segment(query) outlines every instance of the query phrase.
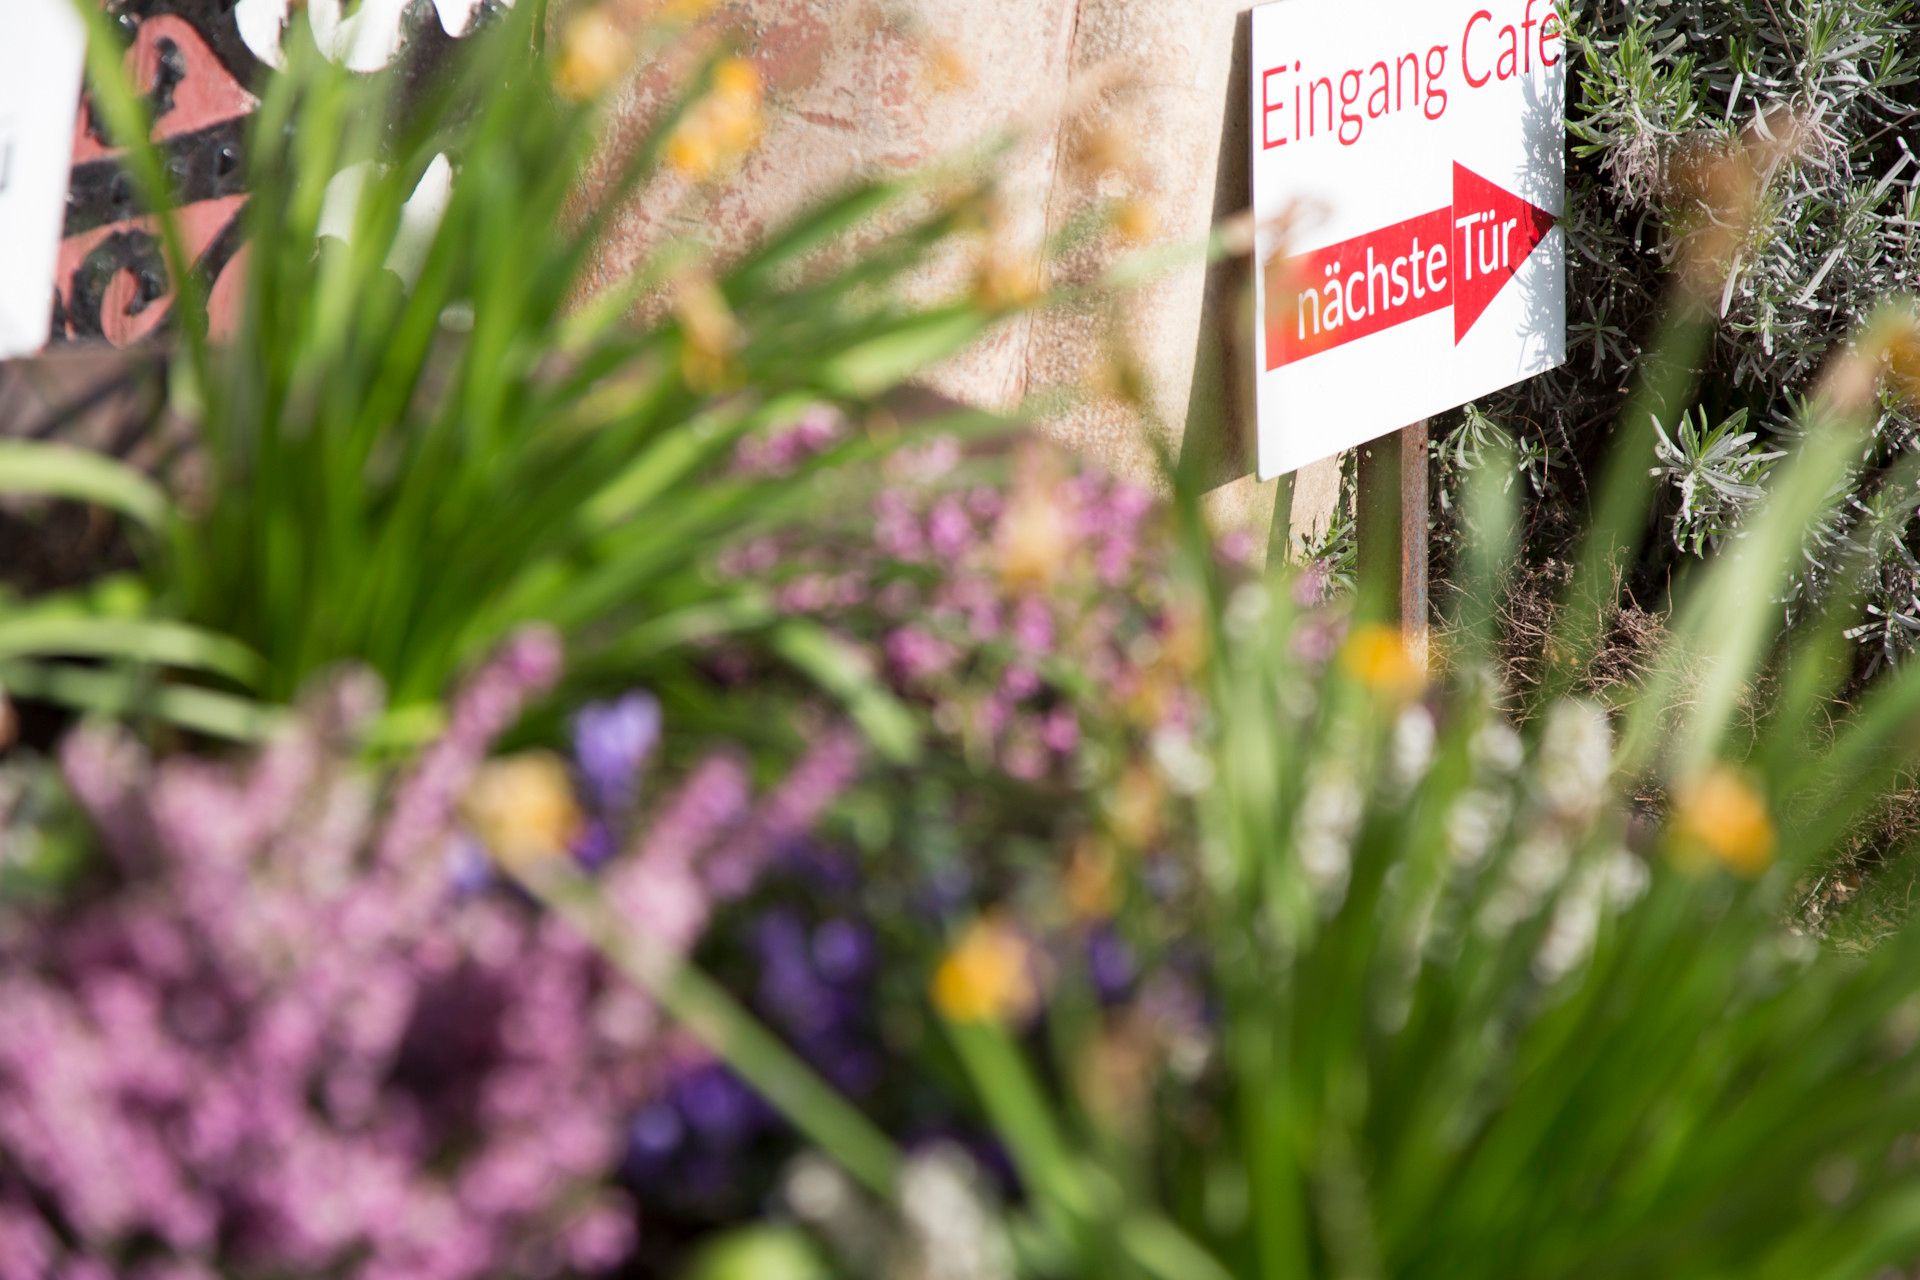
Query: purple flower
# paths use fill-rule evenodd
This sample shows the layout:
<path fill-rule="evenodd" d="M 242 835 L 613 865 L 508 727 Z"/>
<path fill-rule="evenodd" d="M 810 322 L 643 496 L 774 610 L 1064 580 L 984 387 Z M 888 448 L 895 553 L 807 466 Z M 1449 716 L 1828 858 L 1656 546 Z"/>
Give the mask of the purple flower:
<path fill-rule="evenodd" d="M 383 863 L 400 862 L 427 843 L 445 838 L 458 800 L 480 767 L 494 741 L 518 720 L 529 699 L 551 688 L 560 675 L 562 651 L 559 635 L 546 627 L 528 627 L 512 636 L 455 697 L 447 732 L 427 750 L 397 794 L 391 818 L 380 841 L 378 856 Z"/>
<path fill-rule="evenodd" d="M 598 871 L 612 862 L 619 852 L 618 837 L 606 822 L 595 819 L 584 822 L 570 850 L 575 860 L 587 871 Z"/>
<path fill-rule="evenodd" d="M 696 1069 L 683 1080 L 676 1091 L 677 1101 L 689 1127 L 704 1139 L 722 1146 L 732 1146 L 744 1142 L 755 1129 L 762 1118 L 762 1104 L 726 1067 L 713 1063 Z"/>
<path fill-rule="evenodd" d="M 974 878 L 968 867 L 957 859 L 942 860 L 929 872 L 920 887 L 917 897 L 922 908 L 929 914 L 942 919 L 956 916 L 972 905 L 975 887 Z"/>
<path fill-rule="evenodd" d="M 811 941 L 811 953 L 813 962 L 823 977 L 832 982 L 843 984 L 862 980 L 871 972 L 874 956 L 872 932 L 866 925 L 848 919 L 831 919 L 814 929 Z"/>
<path fill-rule="evenodd" d="M 864 754 L 860 737 L 848 729 L 837 729 L 822 736 L 779 785 L 756 809 L 742 834 L 720 851 L 707 866 L 707 880 L 717 898 L 730 899 L 744 895 L 773 858 L 794 848 L 856 778 Z"/>
<path fill-rule="evenodd" d="M 627 1165 L 633 1173 L 649 1172 L 661 1169 L 679 1148 L 685 1136 L 686 1127 L 676 1106 L 664 1099 L 649 1104 L 636 1112 L 628 1128 L 629 1147 Z"/>
<path fill-rule="evenodd" d="M 926 552 L 924 536 L 909 499 L 905 493 L 890 489 L 882 492 L 875 502 L 875 544 L 883 554 L 898 560 L 913 562 L 922 559 Z"/>
<path fill-rule="evenodd" d="M 61 742 L 59 758 L 63 776 L 76 799 L 83 805 L 106 846 L 107 852 L 122 860 L 137 858 L 150 839 L 150 823 L 140 802 L 140 792 L 147 779 L 148 763 L 131 735 L 117 729 L 83 725 Z"/>
<path fill-rule="evenodd" d="M 306 724 L 250 765 L 152 759 L 130 740 L 71 739 L 67 755 L 83 803 L 112 825 L 121 882 L 76 902 L 40 909 L 0 944 L 0 1151 L 0 1280 L 23 1276 L 334 1274 L 362 1279 L 478 1280 L 496 1274 L 554 1275 L 617 1266 L 633 1246 L 633 1207 L 610 1189 L 627 1123 L 667 1054 L 650 1007 L 569 927 L 518 895 L 476 892 L 491 879 L 472 846 L 447 838 L 448 797 L 538 683 L 553 678 L 555 649 L 536 641 L 507 649 L 458 697 L 447 739 L 428 751 L 384 835 L 378 794 L 325 731 Z M 185 1272 L 123 1264 L 129 1240 L 193 1263 Z M 408 856 L 369 857 L 383 843 Z"/>
<path fill-rule="evenodd" d="M 1294 580 L 1292 595 L 1295 603 L 1303 608 L 1315 608 L 1326 602 L 1331 593 L 1331 566 L 1324 560 L 1316 560 L 1302 569 Z"/>
<path fill-rule="evenodd" d="M 672 954 L 685 954 L 704 931 L 711 916 L 711 896 L 691 867 L 664 857 L 629 858 L 614 867 L 604 880 L 606 900 L 650 942 Z"/>
<path fill-rule="evenodd" d="M 1086 944 L 1088 973 L 1096 994 L 1103 1003 L 1110 1005 L 1121 1003 L 1128 997 L 1138 976 L 1138 969 L 1132 948 L 1109 926 L 1099 926 L 1090 931 Z"/>
<path fill-rule="evenodd" d="M 1010 703 L 1017 703 L 1030 698 L 1039 693 L 1043 686 L 1040 674 L 1031 667 L 1022 664 L 1008 667 L 1002 679 L 1001 694 Z"/>
<path fill-rule="evenodd" d="M 779 590 L 777 597 L 779 608 L 788 613 L 807 614 L 822 611 L 834 603 L 838 595 L 838 585 L 833 579 L 823 574 L 805 574 Z"/>
<path fill-rule="evenodd" d="M 1042 745 L 1029 737 L 1021 736 L 1007 744 L 1000 754 L 1000 766 L 1010 776 L 1023 782 L 1037 782 L 1045 776 L 1049 767 L 1050 759 Z"/>
<path fill-rule="evenodd" d="M 1346 634 L 1345 620 L 1335 615 L 1318 613 L 1307 616 L 1296 628 L 1290 646 L 1295 657 L 1308 666 L 1323 666 L 1332 660 Z"/>
<path fill-rule="evenodd" d="M 612 1270 L 630 1256 L 637 1242 L 634 1209 L 622 1196 L 604 1196 L 564 1228 L 564 1244 L 570 1271 L 596 1274 Z"/>
<path fill-rule="evenodd" d="M 843 435 L 846 427 L 845 419 L 838 411 L 828 406 L 818 406 L 804 413 L 789 426 L 743 441 L 736 453 L 736 464 L 741 471 L 754 475 L 778 475 L 792 472 L 802 463 L 826 450 Z"/>
<path fill-rule="evenodd" d="M 716 754 L 700 762 L 639 841 L 634 857 L 643 862 L 658 860 L 689 867 L 710 845 L 742 821 L 751 799 L 751 787 L 745 765 L 732 754 Z"/>
<path fill-rule="evenodd" d="M 647 693 L 633 692 L 613 702 L 591 704 L 577 713 L 573 723 L 574 758 L 593 798 L 604 811 L 617 812 L 631 805 L 635 796 L 640 773 L 661 738 L 662 715 L 659 703 Z"/>
<path fill-rule="evenodd" d="M 1027 597 L 1018 604 L 1012 624 L 1010 637 L 1017 648 L 1030 655 L 1043 656 L 1051 652 L 1055 645 L 1055 630 L 1053 618 L 1045 601 L 1039 597 Z"/>
<path fill-rule="evenodd" d="M 1078 748 L 1080 741 L 1080 726 L 1077 714 L 1069 706 L 1060 706 L 1049 713 L 1042 728 L 1042 737 L 1047 747 L 1059 755 L 1070 755 Z"/>
<path fill-rule="evenodd" d="M 902 680 L 915 685 L 942 675 L 954 664 L 956 657 L 953 647 L 919 627 L 908 625 L 896 629 L 887 636 L 883 646 L 889 662 Z"/>
<path fill-rule="evenodd" d="M 943 560 L 952 561 L 959 559 L 969 547 L 977 542 L 976 532 L 961 501 L 955 497 L 947 497 L 935 504 L 927 522 L 927 540 L 935 554 Z"/>
<path fill-rule="evenodd" d="M 483 893 L 497 883 L 496 873 L 491 859 L 481 845 L 470 837 L 461 836 L 449 843 L 446 855 L 448 884 L 457 896 L 470 896 Z"/>
<path fill-rule="evenodd" d="M 767 1018 L 798 1037 L 816 1037 L 831 1031 L 841 1011 L 835 986 L 816 970 L 812 962 L 806 925 L 791 909 L 777 909 L 760 918 L 754 930 L 754 948 L 760 971 L 755 1003 Z"/>

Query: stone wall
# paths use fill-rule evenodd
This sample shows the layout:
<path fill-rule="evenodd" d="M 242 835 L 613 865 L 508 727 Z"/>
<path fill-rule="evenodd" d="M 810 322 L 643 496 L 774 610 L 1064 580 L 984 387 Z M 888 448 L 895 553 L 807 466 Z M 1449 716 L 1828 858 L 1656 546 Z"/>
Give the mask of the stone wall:
<path fill-rule="evenodd" d="M 656 240 L 694 218 L 724 244 L 745 244 L 802 204 L 865 170 L 913 167 L 964 150 L 1003 127 L 1021 127 L 1028 136 L 1013 161 L 1006 188 L 1012 233 L 1037 257 L 1041 239 L 1116 185 L 1069 162 L 1074 143 L 1058 127 L 1064 101 L 1076 100 L 1084 118 L 1124 143 L 1131 184 L 1152 211 L 1157 241 L 1198 242 L 1213 222 L 1247 205 L 1246 0 L 733 0 L 719 11 L 766 74 L 776 108 L 764 146 L 709 203 L 651 199 L 628 212 L 608 275 L 618 274 Z M 1242 263 L 1208 270 L 1197 258 L 1107 305 L 1052 311 L 1015 322 L 934 378 L 941 390 L 971 402 L 1008 408 L 1029 393 L 1084 379 L 1117 340 L 1140 361 L 1165 444 L 1205 456 L 1220 516 L 1236 525 L 1266 527 L 1282 488 L 1297 528 L 1331 510 L 1328 465 L 1277 486 L 1256 484 L 1251 473 L 1251 387 L 1238 335 L 1248 332 Z M 1058 438 L 1132 474 L 1150 474 L 1155 452 L 1129 414 L 1089 404 L 1046 424 Z M 1058 283 L 1093 278 L 1119 251 L 1108 237 L 1053 264 Z M 651 109 L 653 88 L 643 80 L 625 106 L 636 119 Z"/>

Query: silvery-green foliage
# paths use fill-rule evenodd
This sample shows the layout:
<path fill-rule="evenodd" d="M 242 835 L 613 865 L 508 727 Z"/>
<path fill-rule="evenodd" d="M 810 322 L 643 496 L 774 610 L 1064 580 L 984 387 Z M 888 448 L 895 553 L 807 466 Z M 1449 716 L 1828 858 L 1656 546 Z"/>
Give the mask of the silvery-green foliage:
<path fill-rule="evenodd" d="M 1512 468 L 1504 487 L 1510 491 L 1516 482 L 1524 482 L 1529 495 L 1545 494 L 1556 462 L 1557 443 L 1524 432 L 1516 433 L 1475 405 L 1468 405 L 1462 413 L 1459 423 L 1438 441 L 1435 451 L 1440 467 L 1449 481 L 1458 481 L 1488 465 L 1500 465 Z"/>
<path fill-rule="evenodd" d="M 1756 5 L 1743 0 L 1676 0 L 1628 5 L 1586 0 L 1573 13 L 1583 52 L 1570 103 L 1569 128 L 1576 158 L 1575 202 L 1612 214 L 1595 225 L 1574 221 L 1575 237 L 1598 234 L 1607 246 L 1667 263 L 1674 248 L 1673 226 L 1695 209 L 1669 178 L 1698 149 L 1794 131 L 1788 157 L 1771 172 L 1767 193 L 1719 303 L 1724 326 L 1718 360 L 1730 382 L 1767 398 L 1803 384 L 1839 336 L 1865 319 L 1881 296 L 1913 288 L 1920 249 L 1913 213 L 1920 208 L 1920 164 L 1908 139 L 1920 99 L 1920 40 L 1908 0 L 1792 0 Z M 1590 305 L 1584 290 L 1574 291 L 1576 312 Z"/>
<path fill-rule="evenodd" d="M 1744 410 L 1759 452 L 1795 448 L 1783 425 L 1837 345 L 1887 296 L 1920 287 L 1920 18 L 1910 0 L 1570 0 L 1568 209 L 1569 265 L 1568 364 L 1559 371 L 1483 401 L 1477 412 L 1548 452 L 1541 504 L 1582 500 L 1591 462 L 1605 455 L 1628 384 L 1670 283 L 1683 229 L 1698 226 L 1703 207 L 1678 179 L 1699 158 L 1768 136 L 1786 143 L 1765 172 L 1765 190 L 1723 289 L 1709 299 L 1719 322 L 1697 393 L 1700 421 L 1723 421 Z M 1693 501 L 1670 506 L 1667 545 L 1686 555 L 1707 551 L 1743 503 L 1711 484 L 1716 508 L 1705 520 L 1697 502 L 1708 470 L 1696 476 Z M 1887 543 L 1885 528 L 1852 534 L 1851 523 L 1881 513 L 1870 500 L 1839 513 L 1827 547 L 1813 537 L 1797 598 L 1818 596 L 1840 570 L 1827 553 L 1864 540 Z M 1916 445 L 1920 425 L 1910 411 L 1889 401 L 1857 478 L 1858 492 L 1876 493 L 1885 468 Z M 1908 613 L 1912 583 L 1894 563 L 1867 594 L 1876 618 Z M 1914 642 L 1902 627 L 1889 653 L 1905 652 Z M 1458 483 L 1442 450 L 1441 487 Z M 1920 536 L 1909 526 L 1890 541 L 1902 545 Z"/>
<path fill-rule="evenodd" d="M 1684 412 L 1671 434 L 1657 421 L 1652 425 L 1658 437 L 1657 452 L 1659 463 L 1650 473 L 1671 487 L 1678 501 L 1670 527 L 1675 546 L 1697 555 L 1723 538 L 1736 534 L 1742 515 L 1765 495 L 1763 481 L 1772 463 L 1785 455 L 1783 450 L 1767 450 L 1755 444 L 1757 432 L 1745 430 L 1749 414 L 1741 409 L 1717 425 L 1710 426 L 1704 412 Z"/>
<path fill-rule="evenodd" d="M 1867 579 L 1863 587 L 1867 600 L 1860 623 L 1847 633 L 1867 655 L 1869 673 L 1920 648 L 1920 558 L 1916 558 L 1911 534 L 1920 496 L 1909 483 L 1887 483 L 1871 493 L 1850 495 L 1847 501 L 1846 550 L 1852 554 L 1846 563 L 1858 563 Z"/>

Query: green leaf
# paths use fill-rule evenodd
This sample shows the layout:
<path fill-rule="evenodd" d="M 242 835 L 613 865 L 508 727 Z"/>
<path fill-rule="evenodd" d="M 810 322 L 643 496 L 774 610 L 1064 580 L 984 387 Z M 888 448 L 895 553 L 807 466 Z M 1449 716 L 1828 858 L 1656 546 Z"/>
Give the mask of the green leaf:
<path fill-rule="evenodd" d="M 1161 1280 L 1232 1280 L 1231 1274 L 1221 1263 L 1168 1220 L 1156 1215 L 1142 1215 L 1128 1219 L 1120 1228 L 1122 1247 L 1138 1265 Z"/>
<path fill-rule="evenodd" d="M 867 654 L 814 622 L 791 621 L 775 629 L 771 640 L 775 652 L 840 700 L 877 750 L 892 764 L 911 765 L 921 759 L 923 744 L 917 717 L 881 683 Z"/>
<path fill-rule="evenodd" d="M 804 1235 L 797 1230 L 774 1226 L 755 1226 L 730 1232 L 703 1249 L 687 1272 L 688 1280 L 829 1280 L 832 1274 Z"/>
<path fill-rule="evenodd" d="M 826 360 L 816 372 L 821 385 L 834 394 L 850 398 L 866 398 L 888 390 L 906 378 L 961 350 L 982 332 L 989 320 L 973 307 L 957 306 L 903 319 L 896 328 L 850 348 Z"/>
<path fill-rule="evenodd" d="M 866 1189 L 879 1196 L 891 1196 L 896 1186 L 902 1156 L 889 1137 L 788 1049 L 783 1042 L 738 1003 L 725 988 L 647 931 L 637 929 L 608 903 L 600 886 L 561 862 L 506 864 L 501 868 L 596 947 L 623 976 L 651 994 L 668 1014 L 733 1068 L 737 1074 Z"/>
<path fill-rule="evenodd" d="M 742 295 L 770 287 L 778 270 L 835 241 L 917 187 L 915 183 L 893 180 L 859 184 L 814 208 L 802 213 L 750 254 L 728 278 L 729 289 Z"/>
<path fill-rule="evenodd" d="M 0 441 L 0 492 L 61 498 L 95 504 L 131 517 L 151 529 L 160 529 L 172 512 L 166 495 L 154 482 L 130 466 L 100 454 L 72 446 L 26 441 Z"/>
<path fill-rule="evenodd" d="M 39 657 L 78 657 L 111 659 L 196 670 L 227 678 L 243 685 L 254 685 L 262 675 L 263 665 L 256 654 L 231 639 L 184 624 L 165 621 L 78 616 L 39 612 L 0 621 L 0 660 Z"/>
<path fill-rule="evenodd" d="M 235 742 L 264 741 L 283 721 L 284 714 L 246 698 L 191 687 L 159 685 L 135 673 L 81 668 L 54 663 L 15 661 L 0 664 L 0 687 L 10 695 L 49 702 L 93 714 L 115 717 L 147 716 L 189 731 Z"/>

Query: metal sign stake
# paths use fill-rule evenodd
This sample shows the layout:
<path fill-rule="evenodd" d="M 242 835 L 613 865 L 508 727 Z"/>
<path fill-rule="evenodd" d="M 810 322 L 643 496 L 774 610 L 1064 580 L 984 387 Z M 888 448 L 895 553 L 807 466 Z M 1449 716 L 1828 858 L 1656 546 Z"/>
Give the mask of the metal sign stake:
<path fill-rule="evenodd" d="M 1398 624 L 1416 658 L 1425 665 L 1429 656 L 1429 544 L 1428 421 L 1423 419 L 1397 432 L 1360 447 L 1357 472 L 1359 560 L 1363 577 L 1378 585 L 1392 580 L 1398 588 L 1389 594 L 1384 586 L 1387 620 Z"/>

